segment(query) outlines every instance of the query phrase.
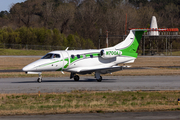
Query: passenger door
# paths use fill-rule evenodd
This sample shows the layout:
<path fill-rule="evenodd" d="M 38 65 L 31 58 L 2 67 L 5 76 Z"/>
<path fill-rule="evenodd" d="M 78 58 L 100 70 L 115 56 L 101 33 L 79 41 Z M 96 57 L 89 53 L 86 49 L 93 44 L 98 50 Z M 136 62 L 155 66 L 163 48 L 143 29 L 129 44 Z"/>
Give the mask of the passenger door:
<path fill-rule="evenodd" d="M 63 60 L 63 69 L 66 69 L 69 65 L 70 61 L 68 52 L 66 51 L 62 51 L 61 53 Z"/>

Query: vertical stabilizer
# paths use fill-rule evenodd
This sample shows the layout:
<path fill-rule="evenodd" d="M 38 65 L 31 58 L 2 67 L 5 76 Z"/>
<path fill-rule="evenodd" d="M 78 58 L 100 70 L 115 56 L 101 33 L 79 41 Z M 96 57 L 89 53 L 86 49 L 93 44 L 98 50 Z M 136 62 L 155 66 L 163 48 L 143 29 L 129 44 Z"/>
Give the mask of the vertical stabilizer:
<path fill-rule="evenodd" d="M 141 38 L 143 34 L 143 33 L 147 31 L 146 29 L 133 29 L 132 31 L 131 29 L 129 34 L 124 41 L 114 46 L 114 47 L 116 50 L 120 50 L 122 52 L 122 56 L 124 56 L 137 57 L 137 53 L 136 52 L 138 48 Z"/>
<path fill-rule="evenodd" d="M 151 22 L 150 29 L 158 29 L 156 17 L 154 16 L 152 16 Z M 151 36 L 158 36 L 159 34 L 159 32 L 157 31 L 150 31 L 149 34 Z"/>

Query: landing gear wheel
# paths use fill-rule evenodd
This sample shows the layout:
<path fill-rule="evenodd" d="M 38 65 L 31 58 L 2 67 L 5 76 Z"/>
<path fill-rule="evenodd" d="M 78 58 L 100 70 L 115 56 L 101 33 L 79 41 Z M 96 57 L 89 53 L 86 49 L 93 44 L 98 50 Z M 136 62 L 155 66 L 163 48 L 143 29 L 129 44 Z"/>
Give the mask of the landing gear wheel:
<path fill-rule="evenodd" d="M 102 81 L 102 77 L 101 75 L 99 79 L 97 79 L 97 82 L 101 82 Z"/>
<path fill-rule="evenodd" d="M 39 79 L 38 77 L 37 82 L 41 83 L 42 81 L 42 75 L 43 74 L 39 73 Z"/>
<path fill-rule="evenodd" d="M 41 83 L 42 82 L 42 78 L 38 78 L 37 81 L 37 82 Z"/>
<path fill-rule="evenodd" d="M 77 75 L 74 76 L 74 81 L 79 81 L 79 76 Z"/>

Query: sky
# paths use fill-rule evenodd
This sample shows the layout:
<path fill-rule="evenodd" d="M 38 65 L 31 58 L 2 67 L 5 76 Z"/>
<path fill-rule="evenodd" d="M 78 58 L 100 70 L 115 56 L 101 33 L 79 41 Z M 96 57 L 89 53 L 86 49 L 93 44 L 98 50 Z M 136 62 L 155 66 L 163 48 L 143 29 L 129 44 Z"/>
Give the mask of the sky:
<path fill-rule="evenodd" d="M 13 4 L 20 2 L 24 2 L 26 0 L 0 0 L 0 11 L 6 11 L 4 10 L 9 11 L 12 4 L 15 3 Z"/>

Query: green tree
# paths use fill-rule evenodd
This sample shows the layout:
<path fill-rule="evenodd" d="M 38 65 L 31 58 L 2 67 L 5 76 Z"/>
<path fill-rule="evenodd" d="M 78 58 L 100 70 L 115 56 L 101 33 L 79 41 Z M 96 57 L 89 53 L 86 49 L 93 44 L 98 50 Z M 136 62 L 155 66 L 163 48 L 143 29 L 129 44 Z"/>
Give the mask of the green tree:
<path fill-rule="evenodd" d="M 67 36 L 68 45 L 69 47 L 73 47 L 76 46 L 76 41 L 74 37 L 75 36 L 71 34 Z"/>
<path fill-rule="evenodd" d="M 63 41 L 63 39 L 61 35 L 59 30 L 58 29 L 54 29 L 53 32 L 53 37 L 52 41 L 53 39 L 52 44 L 54 46 L 61 46 Z"/>

